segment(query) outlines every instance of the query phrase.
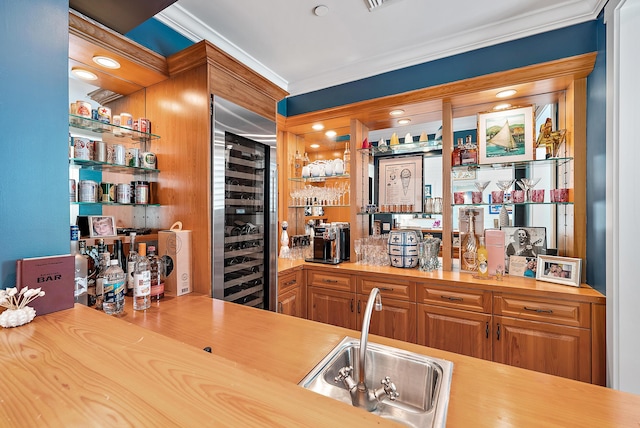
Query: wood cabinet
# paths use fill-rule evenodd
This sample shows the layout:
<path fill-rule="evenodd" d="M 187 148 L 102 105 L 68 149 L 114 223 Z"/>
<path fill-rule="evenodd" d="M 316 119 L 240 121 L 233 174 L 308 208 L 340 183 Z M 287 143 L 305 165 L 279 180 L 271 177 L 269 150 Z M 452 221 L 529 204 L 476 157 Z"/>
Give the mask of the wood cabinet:
<path fill-rule="evenodd" d="M 494 300 L 494 338 L 493 343 L 494 361 L 587 382 L 592 382 L 591 332 L 589 328 L 591 323 L 591 306 L 587 303 L 560 300 L 549 298 L 538 298 L 514 295 L 495 295 Z"/>
<path fill-rule="evenodd" d="M 307 271 L 307 313 L 308 319 L 355 330 L 357 328 L 356 315 L 356 306 L 355 289 L 353 279 L 351 275 L 331 271 L 331 270 L 311 269 Z"/>
<path fill-rule="evenodd" d="M 276 310 L 281 313 L 303 318 L 306 316 L 306 310 L 305 287 L 303 282 L 304 278 L 304 274 L 301 268 L 290 271 L 285 271 L 280 274 L 278 278 L 278 304 Z"/>
<path fill-rule="evenodd" d="M 490 360 L 492 356 L 491 333 L 492 318 L 491 311 L 491 292 L 480 290 L 440 286 L 428 283 L 419 283 L 417 291 L 417 309 L 418 313 L 417 332 L 417 343 L 423 345 L 484 359 Z"/>

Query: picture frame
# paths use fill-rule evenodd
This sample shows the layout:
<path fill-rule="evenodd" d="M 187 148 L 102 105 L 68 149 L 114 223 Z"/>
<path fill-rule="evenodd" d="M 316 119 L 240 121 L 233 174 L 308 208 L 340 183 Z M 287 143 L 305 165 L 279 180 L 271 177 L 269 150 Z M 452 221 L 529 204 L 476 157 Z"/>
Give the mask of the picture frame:
<path fill-rule="evenodd" d="M 432 185 L 430 184 L 425 184 L 424 187 L 424 195 L 423 193 L 424 198 L 430 198 L 432 195 Z"/>
<path fill-rule="evenodd" d="M 514 256 L 510 256 L 509 263 L 509 275 L 514 276 L 519 276 L 524 277 L 535 278 L 537 274 L 537 257 Z"/>
<path fill-rule="evenodd" d="M 379 172 L 378 176 L 379 206 L 385 206 L 389 212 L 422 212 L 423 186 L 423 157 L 419 155 L 417 156 L 406 156 L 380 159 L 378 164 Z"/>
<path fill-rule="evenodd" d="M 526 106 L 490 112 L 478 113 L 477 118 L 479 160 L 479 164 L 487 164 L 529 161 L 534 159 L 535 129 L 534 106 Z"/>
<path fill-rule="evenodd" d="M 504 245 L 505 263 L 505 272 L 510 274 L 509 263 L 512 256 L 536 257 L 542 254 L 546 254 L 546 227 L 510 227 L 500 227 L 504 231 L 505 241 Z"/>
<path fill-rule="evenodd" d="M 537 266 L 536 279 L 580 288 L 581 266 L 582 259 L 577 258 L 543 255 L 539 255 L 537 261 Z"/>
<path fill-rule="evenodd" d="M 89 230 L 89 236 L 93 238 L 102 237 L 113 237 L 117 236 L 117 230 L 115 218 L 114 216 L 88 216 Z"/>
<path fill-rule="evenodd" d="M 476 180 L 477 176 L 477 169 L 470 167 L 456 167 L 452 169 L 452 180 L 456 181 L 467 180 Z"/>

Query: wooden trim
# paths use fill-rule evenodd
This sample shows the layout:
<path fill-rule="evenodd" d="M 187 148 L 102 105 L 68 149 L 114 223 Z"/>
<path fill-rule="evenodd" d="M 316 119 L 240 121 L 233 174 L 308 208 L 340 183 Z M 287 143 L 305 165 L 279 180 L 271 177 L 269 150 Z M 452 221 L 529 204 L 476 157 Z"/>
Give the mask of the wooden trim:
<path fill-rule="evenodd" d="M 591 383 L 598 385 L 605 386 L 607 381 L 606 352 L 606 304 L 592 304 L 591 318 L 591 362 L 592 372 Z"/>
<path fill-rule="evenodd" d="M 442 191 L 443 189 L 442 199 L 443 203 L 442 214 L 442 219 L 453 219 L 452 215 L 451 174 L 451 156 L 453 144 L 453 117 L 452 106 L 450 102 L 444 102 L 442 109 L 442 129 L 443 127 L 442 142 Z M 453 226 L 452 221 L 443 221 L 442 224 L 442 266 L 443 270 L 451 271 L 453 267 L 452 258 L 453 260 Z"/>

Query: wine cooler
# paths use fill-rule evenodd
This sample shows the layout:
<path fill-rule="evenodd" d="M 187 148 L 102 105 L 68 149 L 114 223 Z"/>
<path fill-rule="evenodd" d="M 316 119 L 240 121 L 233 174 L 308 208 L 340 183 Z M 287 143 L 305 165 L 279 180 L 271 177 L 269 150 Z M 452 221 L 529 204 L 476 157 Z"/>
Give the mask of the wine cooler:
<path fill-rule="evenodd" d="M 275 146 L 275 124 L 271 121 L 218 97 L 214 97 L 212 102 L 213 144 L 213 172 L 212 181 L 213 203 L 213 265 L 212 297 L 264 309 L 274 310 L 276 298 L 277 248 L 277 194 Z"/>

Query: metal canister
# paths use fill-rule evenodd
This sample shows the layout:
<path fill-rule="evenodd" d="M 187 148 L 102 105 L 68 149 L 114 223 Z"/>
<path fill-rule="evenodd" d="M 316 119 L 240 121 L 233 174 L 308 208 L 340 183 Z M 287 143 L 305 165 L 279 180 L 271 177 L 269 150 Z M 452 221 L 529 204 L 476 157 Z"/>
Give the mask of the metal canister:
<path fill-rule="evenodd" d="M 94 144 L 94 160 L 101 162 L 107 162 L 107 146 L 105 142 L 101 141 L 95 141 Z"/>
<path fill-rule="evenodd" d="M 70 202 L 76 202 L 77 200 L 77 195 L 76 180 L 74 179 L 69 179 L 69 192 Z"/>
<path fill-rule="evenodd" d="M 126 156 L 125 149 L 124 145 L 120 144 L 114 144 L 113 147 L 113 164 L 120 165 L 125 165 L 125 160 Z"/>
<path fill-rule="evenodd" d="M 97 110 L 98 115 L 98 119 L 100 122 L 107 123 L 107 124 L 111 122 L 111 109 L 108 107 L 100 106 Z"/>
<path fill-rule="evenodd" d="M 127 183 L 121 183 L 117 185 L 116 195 L 116 199 L 118 203 L 128 204 L 133 202 L 132 199 L 132 191 L 131 184 Z"/>
<path fill-rule="evenodd" d="M 91 112 L 92 108 L 90 103 L 85 101 L 79 100 L 77 101 L 76 102 L 76 115 L 80 116 L 91 119 Z"/>
<path fill-rule="evenodd" d="M 141 132 L 146 133 L 150 133 L 151 131 L 150 122 L 148 118 L 139 118 L 138 121 L 138 130 Z"/>
<path fill-rule="evenodd" d="M 120 115 L 120 119 L 121 121 L 120 126 L 124 128 L 133 129 L 133 119 L 131 114 L 122 112 Z"/>
<path fill-rule="evenodd" d="M 90 141 L 88 138 L 74 137 L 73 136 L 74 156 L 75 159 L 86 160 L 91 160 L 90 153 Z"/>
<path fill-rule="evenodd" d="M 137 148 L 127 148 L 126 153 L 126 155 L 125 164 L 130 167 L 139 167 L 140 165 L 139 149 Z"/>
<path fill-rule="evenodd" d="M 116 201 L 116 188 L 114 184 L 106 182 L 101 182 L 99 190 L 99 200 L 104 203 L 110 203 Z"/>
<path fill-rule="evenodd" d="M 157 167 L 157 159 L 155 153 L 149 152 L 143 152 L 141 156 L 142 160 L 142 166 L 143 168 L 152 169 L 156 169 Z"/>
<path fill-rule="evenodd" d="M 133 181 L 134 187 L 134 196 L 136 204 L 149 204 L 149 181 Z"/>
<path fill-rule="evenodd" d="M 98 182 L 91 180 L 80 180 L 78 188 L 79 189 L 78 194 L 79 194 L 78 198 L 79 202 L 90 202 L 94 203 L 97 202 L 98 196 Z"/>

